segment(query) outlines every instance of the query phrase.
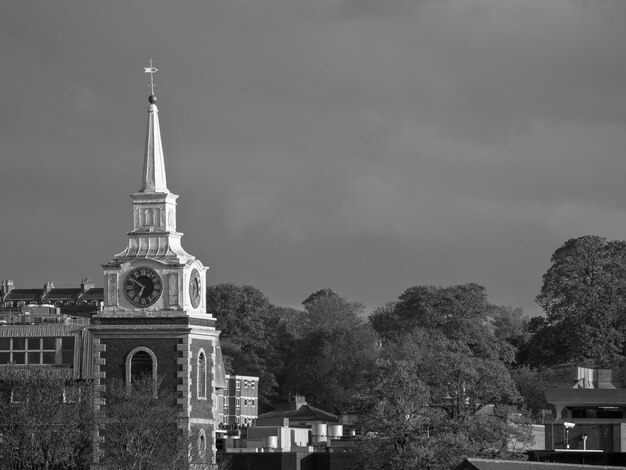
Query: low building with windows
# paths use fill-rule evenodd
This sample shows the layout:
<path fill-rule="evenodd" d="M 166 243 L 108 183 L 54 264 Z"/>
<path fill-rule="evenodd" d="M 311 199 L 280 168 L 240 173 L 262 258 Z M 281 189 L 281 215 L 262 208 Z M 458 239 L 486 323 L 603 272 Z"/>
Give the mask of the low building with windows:
<path fill-rule="evenodd" d="M 238 375 L 225 375 L 226 388 L 222 389 L 217 401 L 218 403 L 219 427 L 223 429 L 238 429 L 255 426 L 258 415 L 258 389 L 259 377 Z"/>
<path fill-rule="evenodd" d="M 355 444 L 353 428 L 349 427 L 345 432 L 341 417 L 307 404 L 303 396 L 297 395 L 281 409 L 266 413 L 259 416 L 255 425 L 238 434 L 225 435 L 223 446 L 224 452 L 232 456 L 236 456 L 232 463 L 236 468 L 237 462 L 241 463 L 239 455 L 249 453 L 270 452 L 293 453 L 291 452 L 313 453 L 318 451 L 329 452 L 350 452 Z"/>
<path fill-rule="evenodd" d="M 50 306 L 37 306 L 31 305 L 16 309 L 12 312 L 0 312 L 0 366 L 17 365 L 15 366 L 32 365 L 45 366 L 50 368 L 67 369 L 68 375 L 76 379 L 89 377 L 91 368 L 90 345 L 89 336 L 86 332 L 86 328 L 89 324 L 89 319 L 62 314 L 59 308 Z"/>
<path fill-rule="evenodd" d="M 305 397 L 301 395 L 295 395 L 289 402 L 288 406 L 283 407 L 276 410 L 265 413 L 259 416 L 257 422 L 258 426 L 282 426 L 286 418 L 291 426 L 296 427 L 311 428 L 313 425 L 321 423 L 333 425 L 343 423 L 339 416 L 320 409 L 307 404 Z"/>

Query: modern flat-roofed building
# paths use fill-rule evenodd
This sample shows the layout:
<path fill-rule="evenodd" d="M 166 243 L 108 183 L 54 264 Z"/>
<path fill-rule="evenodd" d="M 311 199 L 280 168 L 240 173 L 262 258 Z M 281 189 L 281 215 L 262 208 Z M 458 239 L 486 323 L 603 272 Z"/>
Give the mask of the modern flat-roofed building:
<path fill-rule="evenodd" d="M 546 402 L 554 406 L 556 413 L 554 420 L 546 423 L 546 449 L 557 449 L 600 450 L 607 452 L 626 452 L 626 388 L 624 388 L 623 371 L 619 370 L 578 367 L 572 379 L 572 388 L 545 389 Z"/>
<path fill-rule="evenodd" d="M 0 314 L 0 366 L 16 366 L 33 365 L 58 369 L 66 369 L 68 376 L 74 378 L 88 378 L 91 372 L 91 357 L 89 353 L 90 342 L 86 329 L 89 324 L 89 319 L 61 314 L 59 308 L 48 306 L 31 306 L 22 307 L 10 313 L 4 312 Z"/>

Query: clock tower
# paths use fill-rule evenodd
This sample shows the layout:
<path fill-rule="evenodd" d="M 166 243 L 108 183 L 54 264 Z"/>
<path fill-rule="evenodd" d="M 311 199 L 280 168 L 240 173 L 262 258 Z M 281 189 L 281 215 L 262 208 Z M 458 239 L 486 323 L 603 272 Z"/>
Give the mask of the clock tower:
<path fill-rule="evenodd" d="M 128 246 L 104 265 L 104 302 L 102 310 L 94 316 L 91 330 L 93 345 L 92 373 L 95 384 L 95 408 L 106 407 L 106 384 L 113 379 L 122 380 L 130 390 L 133 380 L 146 375 L 177 394 L 178 418 L 178 435 L 189 444 L 189 467 L 196 469 L 207 468 L 214 458 L 216 387 L 222 388 L 223 372 L 216 364 L 219 334 L 215 327 L 215 318 L 207 312 L 205 295 L 207 267 L 181 247 L 182 234 L 176 230 L 176 209 L 178 196 L 170 192 L 167 185 L 156 98 L 153 93 L 149 98 L 148 119 L 140 190 L 131 195 L 133 228 L 128 234 Z M 97 442 L 96 462 L 106 462 L 106 443 L 100 437 Z M 145 72 L 152 73 L 157 70 L 152 67 Z"/>

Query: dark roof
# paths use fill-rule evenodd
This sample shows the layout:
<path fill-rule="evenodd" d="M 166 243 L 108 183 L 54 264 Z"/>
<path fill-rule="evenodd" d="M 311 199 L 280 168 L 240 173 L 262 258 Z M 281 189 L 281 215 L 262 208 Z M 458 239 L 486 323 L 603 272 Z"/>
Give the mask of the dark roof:
<path fill-rule="evenodd" d="M 338 416 L 333 414 L 309 405 L 304 405 L 296 410 L 274 411 L 260 415 L 257 420 L 257 424 L 260 425 L 258 421 L 266 421 L 281 420 L 288 417 L 290 421 L 298 422 L 296 421 L 309 421 L 338 422 Z"/>
<path fill-rule="evenodd" d="M 103 300 L 104 298 L 104 289 L 102 288 L 92 288 L 88 290 L 81 296 L 81 300 Z"/>
<path fill-rule="evenodd" d="M 4 301 L 23 301 L 34 300 L 38 301 L 43 292 L 43 289 L 13 289 L 5 296 Z"/>
<path fill-rule="evenodd" d="M 81 293 L 81 288 L 54 288 L 45 294 L 44 298 L 45 300 L 62 299 L 76 299 Z"/>
<path fill-rule="evenodd" d="M 299 419 L 303 420 L 308 419 L 313 419 L 325 421 L 338 421 L 338 416 L 334 414 L 325 411 L 310 405 L 303 405 L 298 409 L 289 412 L 291 413 L 288 417 L 291 419 Z"/>
<path fill-rule="evenodd" d="M 611 470 L 624 469 L 625 467 L 604 466 L 575 464 L 569 464 L 542 462 L 515 461 L 501 460 L 474 459 L 466 459 L 453 470 L 591 470 Z"/>
<path fill-rule="evenodd" d="M 104 297 L 104 288 L 93 288 L 89 289 L 83 294 L 81 288 L 54 288 L 47 292 L 43 289 L 38 289 L 13 289 L 4 297 L 3 301 L 22 301 L 39 303 L 40 301 L 44 303 L 51 302 L 69 300 L 77 301 L 78 299 L 88 301 L 93 300 L 102 301 Z"/>

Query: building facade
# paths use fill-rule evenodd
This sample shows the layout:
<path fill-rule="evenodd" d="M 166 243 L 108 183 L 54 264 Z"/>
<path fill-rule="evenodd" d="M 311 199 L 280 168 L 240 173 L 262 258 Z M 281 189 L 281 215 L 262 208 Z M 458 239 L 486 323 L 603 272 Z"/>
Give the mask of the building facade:
<path fill-rule="evenodd" d="M 53 368 L 69 378 L 80 379 L 90 374 L 87 365 L 90 361 L 89 347 L 90 343 L 86 328 L 89 323 L 89 319 L 61 314 L 59 308 L 42 306 L 31 306 L 8 312 L 0 312 L 0 366 L 39 366 Z"/>
<path fill-rule="evenodd" d="M 225 429 L 238 429 L 255 426 L 258 415 L 258 386 L 259 378 L 254 376 L 232 375 L 226 375 L 226 387 L 221 394 L 221 405 L 220 428 Z"/>
<path fill-rule="evenodd" d="M 546 401 L 555 408 L 555 419 L 546 422 L 546 449 L 600 450 L 606 452 L 626 452 L 626 390 L 623 379 L 624 375 L 622 370 L 603 369 L 578 367 L 572 378 L 572 388 L 545 389 Z"/>

